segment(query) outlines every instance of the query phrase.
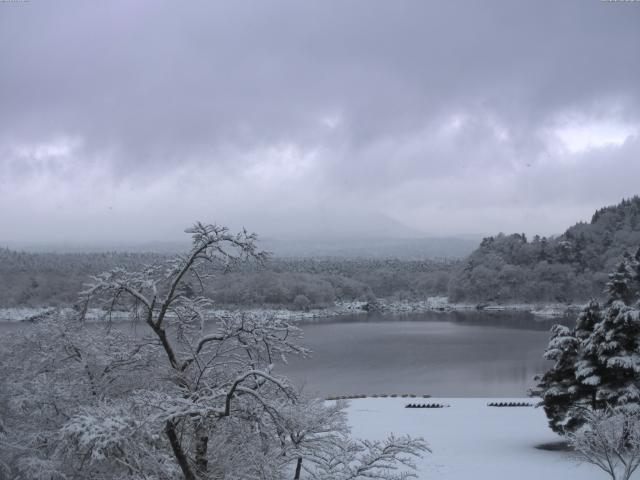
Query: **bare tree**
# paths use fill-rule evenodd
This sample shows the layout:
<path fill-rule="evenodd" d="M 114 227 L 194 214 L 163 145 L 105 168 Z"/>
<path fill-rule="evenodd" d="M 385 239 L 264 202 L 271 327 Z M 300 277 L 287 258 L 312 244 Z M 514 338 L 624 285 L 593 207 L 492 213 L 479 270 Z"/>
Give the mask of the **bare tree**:
<path fill-rule="evenodd" d="M 640 464 L 640 414 L 636 412 L 629 412 L 621 409 L 613 410 L 609 409 L 604 411 L 587 412 L 587 423 L 575 433 L 569 435 L 569 442 L 582 460 L 588 463 L 595 465 L 607 473 L 614 480 L 629 480 Z"/>
<path fill-rule="evenodd" d="M 301 330 L 274 317 L 238 314 L 214 318 L 209 300 L 193 293 L 192 285 L 207 282 L 207 275 L 250 258 L 260 261 L 265 257 L 255 249 L 255 235 L 231 235 L 221 226 L 197 224 L 191 230 L 194 245 L 187 254 L 165 264 L 147 266 L 134 271 L 119 268 L 96 276 L 83 292 L 83 313 L 96 304 L 102 305 L 107 320 L 124 311 L 147 327 L 122 330 L 108 321 L 101 327 L 60 311 L 12 339 L 0 338 L 0 477 L 36 480 L 147 480 L 206 479 L 279 480 L 294 477 L 312 480 L 401 479 L 411 476 L 412 459 L 426 450 L 423 440 L 392 436 L 378 443 L 350 439 L 344 402 L 334 404 L 305 397 L 274 371 L 275 362 L 307 351 L 297 343 Z"/>
<path fill-rule="evenodd" d="M 148 326 L 160 347 L 171 386 L 163 389 L 161 395 L 145 395 L 145 402 L 157 411 L 156 418 L 163 421 L 163 431 L 185 480 L 211 478 L 209 447 L 210 435 L 219 420 L 231 416 L 249 423 L 263 435 L 273 437 L 280 424 L 279 412 L 281 403 L 294 398 L 295 394 L 285 379 L 271 374 L 275 358 L 305 351 L 295 343 L 299 330 L 288 323 L 270 318 L 255 318 L 241 315 L 219 320 L 217 331 L 207 333 L 206 325 L 211 305 L 208 299 L 201 296 L 185 296 L 184 291 L 185 281 L 195 281 L 201 284 L 212 267 L 228 268 L 247 259 L 262 261 L 266 255 L 256 249 L 256 236 L 245 231 L 236 235 L 231 235 L 225 227 L 197 223 L 186 231 L 192 235 L 192 246 L 189 252 L 162 266 L 151 266 L 135 272 L 118 269 L 98 275 L 82 294 L 86 310 L 92 300 L 100 299 L 109 313 L 123 306 Z"/>
<path fill-rule="evenodd" d="M 287 407 L 285 426 L 286 435 L 289 437 L 292 447 L 289 453 L 295 464 L 294 480 L 300 480 L 303 469 L 312 475 L 318 466 L 319 452 L 336 449 L 340 444 L 347 429 L 345 408 L 347 403 L 341 400 L 327 403 L 320 399 L 306 398 L 301 392 L 297 402 Z"/>

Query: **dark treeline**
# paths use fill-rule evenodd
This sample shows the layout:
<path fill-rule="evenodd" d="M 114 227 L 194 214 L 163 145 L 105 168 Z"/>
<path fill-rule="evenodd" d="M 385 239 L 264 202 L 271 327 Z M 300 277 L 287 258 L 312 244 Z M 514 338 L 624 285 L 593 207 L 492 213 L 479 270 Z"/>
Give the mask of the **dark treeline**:
<path fill-rule="evenodd" d="M 432 295 L 446 295 L 452 271 L 458 263 L 445 260 L 431 260 L 417 261 L 388 259 L 272 258 L 262 267 L 247 267 L 222 275 L 216 273 L 204 283 L 205 293 L 222 306 L 262 306 L 302 309 L 331 306 L 335 301 L 368 300 L 372 298 L 417 299 Z M 117 267 L 133 269 L 167 259 L 166 255 L 151 253 L 31 253 L 0 249 L 0 308 L 51 306 L 65 306 L 77 301 L 77 293 L 90 276 Z M 188 294 L 199 293 L 200 284 L 194 280 L 189 283 Z"/>
<path fill-rule="evenodd" d="M 610 272 L 625 252 L 635 252 L 640 244 L 640 197 L 636 196 L 615 206 L 606 207 L 596 211 L 590 223 L 581 222 L 569 228 L 564 234 L 550 238 L 536 236 L 529 241 L 524 234 L 500 235 L 484 239 L 478 249 L 465 260 L 452 279 L 449 292 L 452 301 L 523 301 L 527 302 L 544 301 L 569 302 L 601 297 Z"/>
<path fill-rule="evenodd" d="M 92 275 L 117 267 L 134 268 L 153 263 L 167 257 L 153 253 L 137 253 L 115 252 L 93 253 L 36 253 L 16 251 L 8 249 L 0 249 L 0 308 L 27 306 L 31 307 L 44 306 L 67 306 L 77 301 L 80 288 Z"/>

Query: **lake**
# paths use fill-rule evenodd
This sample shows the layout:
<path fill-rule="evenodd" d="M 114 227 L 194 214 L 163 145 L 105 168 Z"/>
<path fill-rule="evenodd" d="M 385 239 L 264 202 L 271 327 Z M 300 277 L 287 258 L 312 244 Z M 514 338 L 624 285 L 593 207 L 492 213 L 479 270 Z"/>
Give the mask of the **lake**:
<path fill-rule="evenodd" d="M 525 313 L 497 313 L 475 312 L 438 313 L 434 312 L 399 316 L 389 315 L 357 315 L 324 320 L 304 325 L 305 343 L 313 351 L 312 358 L 293 361 L 283 369 L 291 377 L 306 384 L 308 389 L 326 395 L 393 393 L 429 394 L 435 396 L 481 397 L 488 396 L 525 396 L 536 374 L 544 372 L 550 364 L 541 358 L 549 338 L 549 328 L 555 323 L 572 324 L 572 319 L 541 319 Z"/>
<path fill-rule="evenodd" d="M 501 312 L 462 312 L 448 313 L 430 312 L 410 315 L 373 314 L 326 318 L 302 323 L 304 334 L 304 344 L 312 350 L 312 357 L 303 359 L 292 358 L 289 364 L 280 366 L 280 371 L 299 382 L 304 382 L 308 391 L 328 395 L 399 393 L 429 394 L 433 396 L 466 397 L 524 396 L 532 385 L 534 375 L 543 372 L 550 364 L 541 358 L 549 339 L 549 328 L 555 323 L 572 324 L 570 319 L 541 319 L 525 313 Z M 0 323 L 0 334 L 25 327 L 25 324 Z"/>

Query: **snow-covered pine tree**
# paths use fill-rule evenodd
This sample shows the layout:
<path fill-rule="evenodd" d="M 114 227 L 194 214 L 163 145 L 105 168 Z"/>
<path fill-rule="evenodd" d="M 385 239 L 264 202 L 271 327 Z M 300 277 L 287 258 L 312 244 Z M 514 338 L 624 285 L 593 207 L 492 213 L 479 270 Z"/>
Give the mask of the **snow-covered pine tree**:
<path fill-rule="evenodd" d="M 537 389 L 531 393 L 540 396 L 551 428 L 558 433 L 564 434 L 574 431 L 584 423 L 585 413 L 589 411 L 621 407 L 628 411 L 640 410 L 640 306 L 638 302 L 638 272 L 640 261 L 627 253 L 610 276 L 606 291 L 609 295 L 604 311 L 596 301 L 591 301 L 578 318 L 576 325 L 573 329 L 558 325 L 552 328 L 550 341 L 544 357 L 555 362 L 551 369 L 538 379 Z M 635 256 L 640 258 L 640 249 Z"/>
<path fill-rule="evenodd" d="M 608 293 L 609 299 L 606 305 L 610 305 L 616 301 L 621 301 L 628 305 L 633 301 L 637 294 L 636 286 L 637 276 L 637 267 L 635 264 L 635 260 L 627 251 L 616 267 L 615 271 L 609 274 L 609 280 L 606 285 L 606 293 Z"/>
<path fill-rule="evenodd" d="M 600 408 L 596 395 L 597 387 L 601 382 L 602 378 L 606 373 L 599 361 L 597 349 L 591 347 L 595 346 L 588 342 L 596 326 L 602 322 L 603 316 L 600 304 L 596 301 L 592 300 L 579 316 L 574 329 L 574 334 L 579 343 L 578 348 L 579 354 L 576 360 L 574 374 L 576 382 L 576 392 L 578 392 L 576 405 L 578 410 L 584 406 L 588 406 L 592 409 L 596 409 Z M 583 416 L 576 412 L 575 408 L 568 413 L 571 415 L 575 415 L 580 418 Z M 579 419 L 578 421 L 572 423 L 580 423 Z"/>
<path fill-rule="evenodd" d="M 602 314 L 600 304 L 593 299 L 579 316 L 573 329 L 560 325 L 555 325 L 551 331 L 551 337 L 544 357 L 555 362 L 552 368 L 543 375 L 537 378 L 538 382 L 537 388 L 531 393 L 540 397 L 551 428 L 558 433 L 563 434 L 569 431 L 575 431 L 583 422 L 582 410 L 586 408 L 594 409 L 598 408 L 596 397 L 596 386 L 601 382 L 602 368 L 599 363 L 597 353 L 585 350 L 584 341 L 590 337 L 596 324 L 602 321 Z"/>
<path fill-rule="evenodd" d="M 581 345 L 581 356 L 587 355 L 596 356 L 596 364 L 601 373 L 597 381 L 592 382 L 596 388 L 595 397 L 598 405 L 614 407 L 622 407 L 636 409 L 640 408 L 640 312 L 637 308 L 627 305 L 622 300 L 614 300 L 607 309 L 602 321 L 596 324 L 593 332 Z"/>
<path fill-rule="evenodd" d="M 599 382 L 593 382 L 596 387 L 596 401 L 599 405 L 616 407 L 623 406 L 637 410 L 640 406 L 640 312 L 638 308 L 638 285 L 640 269 L 640 248 L 634 256 L 625 253 L 615 272 L 609 275 L 610 280 L 607 284 L 607 290 L 609 294 L 608 307 L 601 322 L 595 324 L 591 335 L 582 342 L 582 356 L 590 356 L 594 364 L 598 365 L 601 372 Z"/>
<path fill-rule="evenodd" d="M 634 291 L 636 298 L 640 298 L 640 246 L 636 252 L 631 261 L 631 266 L 633 275 L 634 285 Z"/>
<path fill-rule="evenodd" d="M 576 382 L 574 373 L 579 344 L 573 331 L 566 326 L 554 325 L 551 331 L 551 338 L 544 355 L 545 359 L 554 361 L 554 365 L 543 375 L 535 379 L 538 380 L 537 388 L 533 390 L 532 394 L 541 397 L 544 410 L 549 422 L 550 429 L 561 434 L 567 429 L 574 429 L 578 425 L 567 424 L 570 419 L 567 414 L 575 403 Z"/>

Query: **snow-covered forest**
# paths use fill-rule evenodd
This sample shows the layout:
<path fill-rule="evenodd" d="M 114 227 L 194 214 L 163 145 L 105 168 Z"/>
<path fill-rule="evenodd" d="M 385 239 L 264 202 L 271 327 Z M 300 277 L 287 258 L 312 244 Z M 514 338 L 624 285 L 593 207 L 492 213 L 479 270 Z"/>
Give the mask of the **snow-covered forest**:
<path fill-rule="evenodd" d="M 640 197 L 634 196 L 615 205 L 598 209 L 589 223 L 581 222 L 567 229 L 563 234 L 549 238 L 536 236 L 528 240 L 524 234 L 500 235 L 485 238 L 479 247 L 458 269 L 450 284 L 449 294 L 455 301 L 467 299 L 491 301 L 533 301 L 542 300 L 563 302 L 602 297 L 608 274 L 616 265 L 623 253 L 635 249 L 640 242 Z"/>
<path fill-rule="evenodd" d="M 536 236 L 529 241 L 524 234 L 500 235 L 485 238 L 474 252 L 466 258 L 439 259 L 359 258 L 278 257 L 272 256 L 261 265 L 241 265 L 224 276 L 212 276 L 205 284 L 207 295 L 220 307 L 261 307 L 300 310 L 330 307 L 336 302 L 367 301 L 374 299 L 419 301 L 430 297 L 445 296 L 453 302 L 533 303 L 538 302 L 567 303 L 583 303 L 592 298 L 602 299 L 607 276 L 622 254 L 640 243 L 640 197 L 633 197 L 617 205 L 597 210 L 590 223 L 578 223 L 560 235 L 548 238 Z M 165 260 L 171 255 L 158 253 L 103 252 L 99 253 L 33 253 L 0 248 L 0 308 L 67 306 L 75 302 L 77 292 L 89 276 L 114 267 L 139 268 L 143 265 Z"/>
<path fill-rule="evenodd" d="M 220 306 L 260 306 L 283 307 L 295 309 L 326 307 L 337 301 L 364 300 L 372 296 L 384 298 L 420 298 L 446 294 L 451 272 L 457 261 L 423 259 L 414 261 L 386 259 L 279 258 L 273 257 L 261 265 L 240 266 L 222 277 L 209 278 L 206 287 L 209 296 Z M 74 302 L 79 289 L 89 276 L 117 266 L 137 268 L 150 263 L 166 260 L 169 255 L 128 253 L 29 253 L 3 249 L 0 253 L 0 308 L 21 307 L 64 306 Z"/>

